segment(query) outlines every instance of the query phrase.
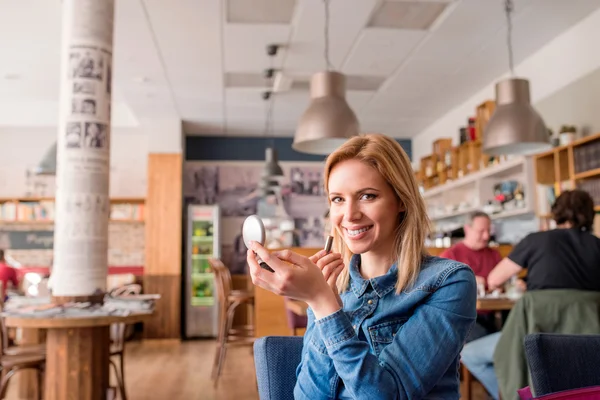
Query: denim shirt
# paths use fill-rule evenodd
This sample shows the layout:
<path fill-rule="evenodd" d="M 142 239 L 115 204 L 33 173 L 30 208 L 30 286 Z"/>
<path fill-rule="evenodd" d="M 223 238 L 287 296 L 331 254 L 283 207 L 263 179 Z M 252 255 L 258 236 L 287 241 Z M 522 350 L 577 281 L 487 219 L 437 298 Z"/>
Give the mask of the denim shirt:
<path fill-rule="evenodd" d="M 459 354 L 476 318 L 476 283 L 474 273 L 467 265 L 448 259 L 426 256 L 414 285 L 396 295 L 397 266 L 393 265 L 386 275 L 366 280 L 360 275 L 360 255 L 353 255 L 349 266 L 350 288 L 341 294 L 343 309 L 316 321 L 312 310 L 308 309 L 308 325 L 304 338 L 301 362 L 297 370 L 297 381 L 294 391 L 294 399 L 366 399 L 370 400 L 415 399 L 459 399 Z"/>

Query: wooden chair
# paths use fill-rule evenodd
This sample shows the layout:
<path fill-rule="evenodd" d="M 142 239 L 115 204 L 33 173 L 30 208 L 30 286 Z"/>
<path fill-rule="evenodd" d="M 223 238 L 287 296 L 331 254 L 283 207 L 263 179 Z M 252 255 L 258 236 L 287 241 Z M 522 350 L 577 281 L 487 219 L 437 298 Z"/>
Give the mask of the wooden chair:
<path fill-rule="evenodd" d="M 124 359 L 125 342 L 126 340 L 128 326 L 123 323 L 117 323 L 110 326 L 111 347 L 110 348 L 110 363 L 114 369 L 119 389 L 119 393 L 122 400 L 127 400 L 125 380 Z M 128 284 L 113 290 L 110 294 L 112 297 L 141 294 L 142 286 L 138 284 Z M 118 358 L 119 364 L 118 368 L 114 358 Z"/>
<path fill-rule="evenodd" d="M 45 354 L 46 348 L 45 343 L 38 344 L 24 345 L 15 345 L 11 339 L 11 336 L 8 329 L 4 323 L 4 319 L 0 318 L 0 334 L 2 342 L 3 353 L 10 356 L 14 356 L 24 354 Z M 0 312 L 4 310 L 4 297 L 0 295 Z M 3 293 L 3 285 L 0 280 L 0 293 Z"/>
<path fill-rule="evenodd" d="M 19 346 L 15 346 L 11 354 L 6 353 L 5 343 L 9 343 L 6 334 L 7 330 L 4 321 L 4 317 L 0 317 L 1 331 L 2 337 L 0 341 L 0 365 L 1 369 L 0 376 L 0 399 L 4 399 L 7 391 L 10 378 L 17 372 L 28 369 L 32 369 L 36 370 L 38 379 L 38 385 L 37 396 L 39 400 L 42 400 L 43 382 L 44 370 L 46 358 L 45 351 L 31 351 L 17 350 Z"/>
<path fill-rule="evenodd" d="M 232 278 L 229 270 L 219 259 L 209 259 L 209 263 L 215 275 L 215 284 L 216 288 L 219 313 L 219 324 L 216 353 L 213 365 L 212 376 L 216 388 L 225 359 L 227 347 L 234 345 L 245 345 L 252 346 L 254 342 L 254 328 L 253 324 L 240 327 L 237 329 L 233 329 L 233 320 L 237 307 L 241 305 L 254 304 L 254 293 L 248 290 L 232 290 Z"/>

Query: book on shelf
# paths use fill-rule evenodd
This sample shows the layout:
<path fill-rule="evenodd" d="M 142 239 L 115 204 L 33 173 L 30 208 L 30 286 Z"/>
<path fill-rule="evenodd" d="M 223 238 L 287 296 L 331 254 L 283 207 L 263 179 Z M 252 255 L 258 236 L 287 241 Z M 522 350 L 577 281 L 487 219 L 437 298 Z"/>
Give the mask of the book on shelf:
<path fill-rule="evenodd" d="M 113 220 L 133 220 L 140 221 L 144 220 L 144 204 L 115 204 L 111 206 L 110 219 Z"/>
<path fill-rule="evenodd" d="M 0 204 L 0 221 L 11 222 L 52 222 L 55 218 L 55 204 L 53 200 L 46 200 L 34 201 L 22 200 L 20 201 L 6 201 Z M 143 221 L 145 216 L 145 204 L 131 203 L 125 203 L 111 204 L 110 215 L 110 220 Z"/>

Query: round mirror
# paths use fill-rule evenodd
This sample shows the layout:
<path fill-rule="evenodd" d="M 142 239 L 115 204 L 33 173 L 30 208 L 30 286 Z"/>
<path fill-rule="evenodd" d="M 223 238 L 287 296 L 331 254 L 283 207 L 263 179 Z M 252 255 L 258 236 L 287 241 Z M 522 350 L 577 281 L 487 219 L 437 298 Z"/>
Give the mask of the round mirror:
<path fill-rule="evenodd" d="M 250 241 L 254 241 L 260 243 L 258 244 L 264 245 L 266 238 L 266 234 L 264 225 L 261 219 L 256 215 L 251 215 L 246 218 L 243 224 L 242 231 L 243 240 L 247 248 L 251 247 L 249 243 Z"/>

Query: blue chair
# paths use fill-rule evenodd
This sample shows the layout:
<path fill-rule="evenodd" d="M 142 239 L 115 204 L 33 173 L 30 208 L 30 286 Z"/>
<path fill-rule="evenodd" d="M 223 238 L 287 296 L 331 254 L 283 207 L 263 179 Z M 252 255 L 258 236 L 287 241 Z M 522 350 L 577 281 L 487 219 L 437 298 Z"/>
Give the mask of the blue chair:
<path fill-rule="evenodd" d="M 296 369 L 301 360 L 301 356 L 303 341 L 303 337 L 296 337 L 269 336 L 256 339 L 254 346 L 254 358 L 259 396 L 260 400 L 294 400 L 293 391 L 296 381 Z"/>
<path fill-rule="evenodd" d="M 600 375 L 598 371 L 598 365 L 600 358 L 600 335 L 580 335 L 566 334 L 536 333 L 525 336 L 524 343 L 525 353 L 531 376 L 531 380 L 536 396 L 540 396 L 567 390 L 600 385 Z"/>

